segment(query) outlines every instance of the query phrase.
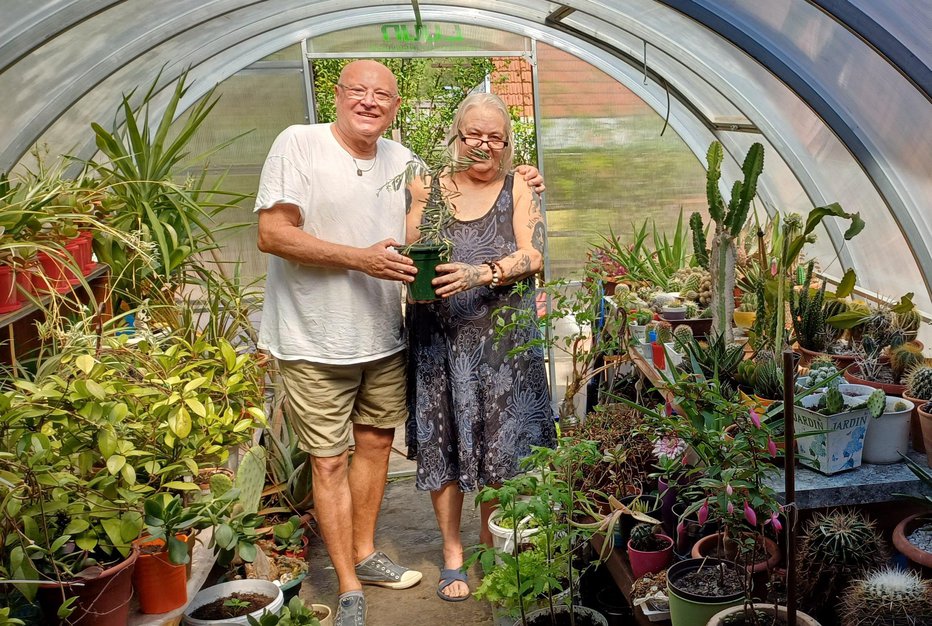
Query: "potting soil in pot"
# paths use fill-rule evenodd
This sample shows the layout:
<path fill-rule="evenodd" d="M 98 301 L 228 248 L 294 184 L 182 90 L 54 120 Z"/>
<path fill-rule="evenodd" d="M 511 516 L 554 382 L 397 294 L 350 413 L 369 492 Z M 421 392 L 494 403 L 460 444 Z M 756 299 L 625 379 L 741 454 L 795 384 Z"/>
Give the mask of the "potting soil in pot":
<path fill-rule="evenodd" d="M 213 601 L 199 607 L 191 613 L 191 617 L 203 620 L 220 620 L 243 616 L 258 610 L 272 603 L 274 598 L 262 594 L 243 592 L 235 592 L 227 596 Z"/>
<path fill-rule="evenodd" d="M 716 567 L 708 569 L 693 571 L 676 580 L 676 587 L 686 592 L 705 597 L 717 597 L 730 595 L 742 590 L 742 578 L 736 570 L 729 568 L 725 569 Z"/>
<path fill-rule="evenodd" d="M 572 626 L 569 612 L 561 613 L 556 615 L 552 622 L 549 612 L 545 612 L 527 620 L 529 626 Z M 588 614 L 577 612 L 575 616 L 575 626 L 600 626 L 600 622 L 597 621 Z"/>
<path fill-rule="evenodd" d="M 932 523 L 929 523 L 914 530 L 907 538 L 910 543 L 917 548 L 925 552 L 932 553 Z"/>
<path fill-rule="evenodd" d="M 755 611 L 757 618 L 757 622 L 748 620 L 742 612 L 734 615 L 730 615 L 724 618 L 723 623 L 729 626 L 756 626 L 759 624 L 765 624 L 768 626 L 781 626 L 787 624 L 786 620 L 778 615 L 775 619 L 774 614 L 763 611 Z"/>

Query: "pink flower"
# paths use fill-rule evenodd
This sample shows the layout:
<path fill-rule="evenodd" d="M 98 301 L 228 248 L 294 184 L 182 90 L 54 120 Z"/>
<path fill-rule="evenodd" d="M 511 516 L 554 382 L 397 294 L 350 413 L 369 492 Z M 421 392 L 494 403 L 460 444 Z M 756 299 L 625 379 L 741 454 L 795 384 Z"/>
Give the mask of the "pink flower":
<path fill-rule="evenodd" d="M 709 512 L 708 499 L 703 504 L 698 511 L 698 520 L 701 525 L 705 524 L 708 518 Z"/>
<path fill-rule="evenodd" d="M 752 408 L 749 413 L 749 416 L 752 422 L 757 428 L 761 428 L 762 424 L 761 423 L 760 416 Z"/>
<path fill-rule="evenodd" d="M 733 495 L 733 489 L 731 485 L 730 484 L 726 484 L 726 494 L 729 496 Z"/>
<path fill-rule="evenodd" d="M 676 530 L 677 536 L 682 536 L 686 531 L 686 527 L 684 523 L 685 522 L 680 521 L 677 525 Z"/>
<path fill-rule="evenodd" d="M 772 457 L 777 457 L 777 445 L 772 439 L 768 437 L 768 451 Z"/>
<path fill-rule="evenodd" d="M 733 515 L 734 511 L 734 507 L 733 502 L 729 501 L 726 508 L 727 512 L 729 515 Z"/>
<path fill-rule="evenodd" d="M 774 511 L 770 517 L 765 523 L 771 523 L 773 527 L 776 532 L 780 532 L 782 529 L 782 524 L 779 519 L 778 515 Z"/>
<path fill-rule="evenodd" d="M 778 268 L 776 259 L 775 258 L 771 260 L 770 270 L 771 276 L 771 277 L 775 277 L 776 276 L 778 272 Z"/>
<path fill-rule="evenodd" d="M 757 517 L 755 512 L 745 500 L 744 507 L 744 512 L 745 518 L 751 526 L 756 526 L 757 521 Z"/>

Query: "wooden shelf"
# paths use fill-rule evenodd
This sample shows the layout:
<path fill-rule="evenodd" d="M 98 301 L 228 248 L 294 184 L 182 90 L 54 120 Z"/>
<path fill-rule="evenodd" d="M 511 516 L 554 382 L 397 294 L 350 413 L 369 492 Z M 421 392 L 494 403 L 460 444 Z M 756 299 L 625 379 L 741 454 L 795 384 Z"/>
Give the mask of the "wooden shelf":
<path fill-rule="evenodd" d="M 619 549 L 615 548 L 603 563 L 608 570 L 620 591 L 630 604 L 633 579 L 631 569 L 625 556 Z M 671 621 L 667 620 L 652 623 L 639 607 L 632 607 L 634 622 L 640 626 L 647 626 L 652 624 L 669 625 Z M 600 552 L 603 546 L 604 538 L 602 534 L 596 533 L 591 537 L 591 543 L 596 552 Z"/>

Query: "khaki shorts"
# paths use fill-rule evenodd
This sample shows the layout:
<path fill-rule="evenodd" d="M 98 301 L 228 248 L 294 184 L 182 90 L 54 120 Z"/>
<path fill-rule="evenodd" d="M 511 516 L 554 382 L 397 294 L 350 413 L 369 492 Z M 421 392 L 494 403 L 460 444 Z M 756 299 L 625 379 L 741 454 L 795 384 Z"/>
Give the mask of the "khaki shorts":
<path fill-rule="evenodd" d="M 350 365 L 335 365 L 298 361 L 278 361 L 285 394 L 289 404 L 289 422 L 297 436 L 300 447 L 313 456 L 324 457 L 341 455 L 349 446 L 352 423 L 388 429 L 393 429 L 404 423 L 407 418 L 405 356 L 403 351 L 375 361 Z"/>

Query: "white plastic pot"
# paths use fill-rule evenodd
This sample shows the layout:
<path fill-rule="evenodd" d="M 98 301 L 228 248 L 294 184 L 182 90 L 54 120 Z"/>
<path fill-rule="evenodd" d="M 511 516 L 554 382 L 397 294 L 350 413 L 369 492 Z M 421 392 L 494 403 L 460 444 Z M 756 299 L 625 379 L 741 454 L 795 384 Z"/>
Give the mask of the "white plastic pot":
<path fill-rule="evenodd" d="M 248 617 L 259 619 L 264 612 L 278 614 L 284 604 L 283 595 L 279 586 L 270 581 L 251 579 L 243 579 L 223 583 L 202 589 L 190 603 L 184 614 L 184 623 L 190 626 L 198 626 L 233 625 L 248 626 Z M 191 614 L 199 608 L 215 600 L 228 596 L 233 592 L 248 593 L 257 593 L 274 598 L 272 602 L 263 608 L 243 616 L 220 620 L 207 620 L 192 618 Z"/>
<path fill-rule="evenodd" d="M 909 450 L 910 416 L 914 406 L 913 402 L 897 397 L 886 396 L 886 410 L 880 417 L 868 420 L 867 431 L 865 437 L 862 459 L 865 463 L 880 464 L 887 464 L 899 462 L 902 458 L 900 453 L 906 454 Z M 895 412 L 894 407 L 898 402 L 907 407 Z"/>
<path fill-rule="evenodd" d="M 493 546 L 502 552 L 514 553 L 515 549 L 514 537 L 514 533 L 513 529 L 500 526 L 497 522 L 502 515 L 501 509 L 496 509 L 490 516 L 488 524 L 490 532 L 493 536 Z M 527 542 L 529 538 L 539 532 L 540 528 L 536 527 L 528 528 L 527 525 L 532 516 L 528 516 L 518 521 L 518 533 L 517 531 L 519 545 Z"/>

